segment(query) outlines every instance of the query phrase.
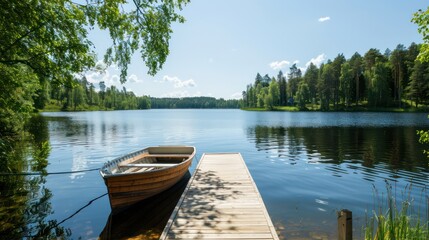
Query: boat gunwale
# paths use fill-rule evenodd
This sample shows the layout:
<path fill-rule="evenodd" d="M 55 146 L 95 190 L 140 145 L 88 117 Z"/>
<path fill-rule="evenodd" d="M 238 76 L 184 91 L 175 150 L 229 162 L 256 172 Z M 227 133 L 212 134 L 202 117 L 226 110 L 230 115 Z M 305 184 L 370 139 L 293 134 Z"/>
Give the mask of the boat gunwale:
<path fill-rule="evenodd" d="M 108 161 L 101 167 L 99 171 L 101 175 L 104 179 L 121 176 L 135 175 L 155 172 L 164 171 L 168 169 L 175 168 L 182 165 L 186 163 L 194 158 L 196 153 L 196 149 L 195 146 L 183 146 L 179 145 L 177 146 L 157 146 L 147 147 L 143 149 L 135 151 Z M 118 173 L 106 173 L 103 171 L 107 169 L 114 166 L 118 166 L 121 162 L 132 157 L 142 154 L 149 151 L 147 150 L 150 148 L 191 148 L 193 149 L 192 153 L 190 153 L 186 160 L 183 161 L 173 166 L 164 167 L 143 172 L 138 172 Z M 174 156 L 174 154 L 170 155 Z"/>

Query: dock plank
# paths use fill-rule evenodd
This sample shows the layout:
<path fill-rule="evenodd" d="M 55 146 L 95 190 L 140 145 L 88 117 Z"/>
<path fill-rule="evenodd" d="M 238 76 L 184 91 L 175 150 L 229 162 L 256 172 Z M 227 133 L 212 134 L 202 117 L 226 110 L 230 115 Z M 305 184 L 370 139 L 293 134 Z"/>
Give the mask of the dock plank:
<path fill-rule="evenodd" d="M 240 153 L 228 153 L 226 154 L 203 154 L 203 155 L 189 183 L 170 218 L 160 238 L 161 239 L 279 239 L 257 188 Z"/>

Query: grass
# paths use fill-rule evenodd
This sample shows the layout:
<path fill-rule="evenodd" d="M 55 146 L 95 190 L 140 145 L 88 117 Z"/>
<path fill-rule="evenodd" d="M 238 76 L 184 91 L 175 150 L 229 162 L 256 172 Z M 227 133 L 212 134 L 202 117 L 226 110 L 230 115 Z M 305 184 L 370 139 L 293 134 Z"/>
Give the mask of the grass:
<path fill-rule="evenodd" d="M 335 112 L 399 112 L 429 112 L 429 106 L 419 106 L 418 108 L 408 105 L 403 108 L 395 107 L 370 107 L 364 103 L 358 106 L 352 105 L 348 107 L 340 104 L 336 108 L 331 104 L 328 111 Z M 292 112 L 301 111 L 298 107 L 294 106 L 277 106 L 272 110 L 261 107 L 249 107 L 241 108 L 241 110 L 252 111 L 287 111 Z M 320 105 L 316 104 L 306 104 L 306 111 L 320 111 Z"/>
<path fill-rule="evenodd" d="M 241 110 L 250 111 L 288 111 L 293 112 L 298 111 L 300 110 L 296 107 L 292 106 L 277 106 L 273 109 L 271 110 L 266 108 L 260 107 L 249 107 L 241 108 Z"/>
<path fill-rule="evenodd" d="M 67 109 L 63 109 L 63 107 L 61 103 L 57 101 L 53 100 L 50 100 L 41 111 L 46 112 L 51 112 L 70 111 L 103 111 L 114 110 L 101 107 L 97 105 L 82 105 L 78 106 L 75 110 L 72 106 Z"/>
<path fill-rule="evenodd" d="M 429 239 L 429 229 L 428 216 L 421 215 L 421 208 L 415 213 L 413 207 L 414 199 L 411 198 L 411 185 L 407 186 L 404 193 L 405 197 L 399 207 L 395 197 L 392 192 L 392 185 L 386 181 L 387 195 L 386 199 L 380 199 L 376 190 L 375 191 L 376 199 L 378 199 L 379 204 L 378 209 L 372 211 L 372 217 L 366 219 L 366 225 L 364 230 L 365 236 L 365 240 L 397 240 L 408 239 L 425 240 Z M 422 200 L 429 199 L 425 189 L 422 190 Z M 429 210 L 427 207 L 426 212 Z"/>

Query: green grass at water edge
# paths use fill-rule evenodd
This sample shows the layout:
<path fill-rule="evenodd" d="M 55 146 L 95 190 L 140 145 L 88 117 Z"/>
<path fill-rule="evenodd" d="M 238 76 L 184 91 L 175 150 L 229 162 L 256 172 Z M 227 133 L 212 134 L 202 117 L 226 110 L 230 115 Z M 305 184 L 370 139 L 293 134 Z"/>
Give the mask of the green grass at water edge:
<path fill-rule="evenodd" d="M 249 107 L 241 108 L 241 110 L 250 111 L 283 111 L 296 112 L 300 110 L 296 107 L 288 106 L 277 106 L 270 110 L 270 109 L 259 107 Z"/>
<path fill-rule="evenodd" d="M 390 183 L 386 182 L 387 195 L 386 198 L 379 198 L 377 190 L 375 188 L 375 197 L 377 200 L 378 207 L 372 211 L 371 217 L 366 216 L 366 225 L 364 229 L 365 240 L 391 240 L 395 239 L 397 240 L 408 239 L 425 240 L 429 239 L 429 221 L 428 223 L 429 216 L 421 216 L 421 208 L 414 212 L 413 205 L 415 201 L 410 195 L 412 185 L 408 185 L 403 193 L 406 197 L 402 201 L 399 208 L 397 204 L 397 198 L 392 193 L 392 187 Z M 429 197 L 425 187 L 422 191 L 422 201 L 429 201 Z M 426 206 L 425 212 L 428 214 L 429 206 Z"/>

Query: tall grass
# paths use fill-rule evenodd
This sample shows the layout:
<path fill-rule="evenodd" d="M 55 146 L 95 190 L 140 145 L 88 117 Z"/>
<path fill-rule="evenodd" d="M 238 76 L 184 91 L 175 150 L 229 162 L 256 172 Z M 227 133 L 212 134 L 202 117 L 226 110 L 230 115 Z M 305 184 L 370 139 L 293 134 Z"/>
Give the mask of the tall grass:
<path fill-rule="evenodd" d="M 426 209 L 420 209 L 419 206 L 415 212 L 414 203 L 418 204 L 411 196 L 412 185 L 407 185 L 404 192 L 401 193 L 403 197 L 399 205 L 396 197 L 392 191 L 392 185 L 386 181 L 387 196 L 384 198 L 383 193 L 381 197 L 374 186 L 375 198 L 375 206 L 378 205 L 372 212 L 372 216 L 366 218 L 366 225 L 364 231 L 366 240 L 429 240 L 429 224 L 428 219 L 429 211 L 429 198 L 425 187 L 422 191 L 421 197 L 422 205 L 426 205 Z"/>

